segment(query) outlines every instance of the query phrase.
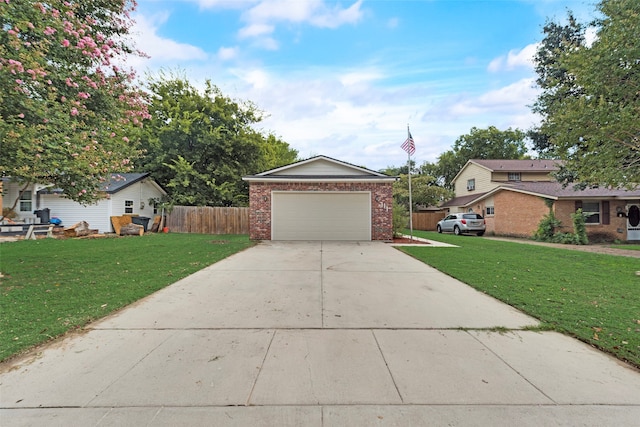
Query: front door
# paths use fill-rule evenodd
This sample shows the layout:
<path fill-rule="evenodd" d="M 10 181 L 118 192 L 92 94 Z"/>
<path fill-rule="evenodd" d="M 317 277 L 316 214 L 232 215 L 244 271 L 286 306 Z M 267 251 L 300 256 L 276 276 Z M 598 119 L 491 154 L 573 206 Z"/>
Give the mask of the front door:
<path fill-rule="evenodd" d="M 627 222 L 627 240 L 631 240 L 640 241 L 640 205 L 636 204 L 628 205 Z"/>

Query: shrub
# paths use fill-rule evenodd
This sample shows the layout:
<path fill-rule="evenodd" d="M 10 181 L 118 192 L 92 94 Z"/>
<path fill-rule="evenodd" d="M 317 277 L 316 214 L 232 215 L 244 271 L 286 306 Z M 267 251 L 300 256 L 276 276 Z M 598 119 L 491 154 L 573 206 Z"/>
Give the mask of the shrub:
<path fill-rule="evenodd" d="M 550 210 L 548 214 L 546 214 L 540 222 L 536 231 L 534 235 L 534 240 L 545 241 L 553 241 L 554 239 L 556 229 L 561 226 L 561 221 L 556 218 L 553 212 Z"/>
<path fill-rule="evenodd" d="M 586 216 L 582 211 L 582 209 L 578 209 L 575 213 L 571 214 L 571 217 L 573 222 L 575 238 L 575 244 L 584 245 L 588 244 L 588 238 L 585 224 L 586 220 Z"/>
<path fill-rule="evenodd" d="M 394 236 L 399 236 L 403 234 L 402 231 L 408 227 L 409 221 L 409 215 L 406 209 L 403 205 L 397 204 L 394 200 L 393 207 L 393 220 L 392 224 L 393 232 Z"/>

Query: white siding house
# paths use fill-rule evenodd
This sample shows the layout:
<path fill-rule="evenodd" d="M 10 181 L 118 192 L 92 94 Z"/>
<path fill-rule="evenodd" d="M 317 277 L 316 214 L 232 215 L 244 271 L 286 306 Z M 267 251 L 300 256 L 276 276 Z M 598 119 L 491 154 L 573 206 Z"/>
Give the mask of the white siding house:
<path fill-rule="evenodd" d="M 154 207 L 149 203 L 149 199 L 158 199 L 167 194 L 147 173 L 125 173 L 117 175 L 122 178 L 113 179 L 102 187 L 106 197 L 94 204 L 85 206 L 64 197 L 61 191 L 42 185 L 33 185 L 23 197 L 16 207 L 15 211 L 17 215 L 16 222 L 35 223 L 40 222 L 38 218 L 33 211 L 47 209 L 51 218 L 56 217 L 62 221 L 63 226 L 69 226 L 81 221 L 86 221 L 92 229 L 97 229 L 101 233 L 107 233 L 112 231 L 110 217 L 131 214 L 153 218 L 154 214 Z M 4 208 L 9 207 L 17 197 L 19 190 L 19 184 L 5 181 L 3 194 Z"/>

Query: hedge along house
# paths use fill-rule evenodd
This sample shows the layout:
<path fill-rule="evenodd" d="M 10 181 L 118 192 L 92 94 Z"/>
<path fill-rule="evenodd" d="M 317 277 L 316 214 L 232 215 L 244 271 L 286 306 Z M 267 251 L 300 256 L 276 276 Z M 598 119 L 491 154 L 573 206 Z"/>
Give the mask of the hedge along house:
<path fill-rule="evenodd" d="M 249 221 L 250 239 L 255 240 L 345 240 L 350 241 L 393 240 L 392 219 L 392 184 L 397 178 L 324 156 L 317 156 L 302 161 L 254 175 L 242 177 L 249 183 L 249 202 L 250 206 Z"/>

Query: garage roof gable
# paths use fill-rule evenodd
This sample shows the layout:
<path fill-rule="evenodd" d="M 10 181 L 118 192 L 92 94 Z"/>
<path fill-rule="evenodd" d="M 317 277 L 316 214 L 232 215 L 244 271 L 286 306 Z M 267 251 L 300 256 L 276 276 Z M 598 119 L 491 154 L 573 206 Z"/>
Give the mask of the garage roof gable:
<path fill-rule="evenodd" d="M 243 180 L 251 182 L 270 181 L 353 181 L 365 180 L 384 181 L 394 182 L 396 178 L 385 174 L 344 162 L 325 156 L 316 156 L 311 158 L 257 174 L 243 177 Z"/>

